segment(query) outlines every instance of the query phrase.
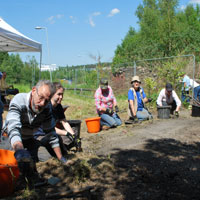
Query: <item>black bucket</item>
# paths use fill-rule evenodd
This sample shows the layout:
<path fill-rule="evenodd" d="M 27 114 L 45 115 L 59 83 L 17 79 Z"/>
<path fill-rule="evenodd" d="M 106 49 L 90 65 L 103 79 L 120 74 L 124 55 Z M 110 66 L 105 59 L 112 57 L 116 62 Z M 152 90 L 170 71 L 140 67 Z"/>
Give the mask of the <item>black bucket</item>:
<path fill-rule="evenodd" d="M 81 120 L 67 120 L 67 121 L 70 125 L 72 128 L 74 132 L 77 137 L 80 137 L 81 124 Z"/>
<path fill-rule="evenodd" d="M 158 116 L 157 117 L 161 119 L 169 119 L 170 117 L 170 112 L 171 106 L 157 106 Z"/>
<path fill-rule="evenodd" d="M 76 151 L 80 152 L 82 151 L 81 142 L 80 134 L 81 126 L 81 120 L 67 120 L 68 124 L 69 123 L 73 130 L 75 134 L 76 138 L 77 139 L 73 142 L 69 141 L 68 139 L 68 142 L 65 136 L 65 140 L 64 138 L 63 142 L 64 143 L 66 148 L 68 149 L 66 150 L 69 150 L 74 147 L 76 147 Z"/>
<path fill-rule="evenodd" d="M 200 117 L 200 106 L 196 105 L 193 104 L 192 107 L 192 116 L 195 117 Z"/>

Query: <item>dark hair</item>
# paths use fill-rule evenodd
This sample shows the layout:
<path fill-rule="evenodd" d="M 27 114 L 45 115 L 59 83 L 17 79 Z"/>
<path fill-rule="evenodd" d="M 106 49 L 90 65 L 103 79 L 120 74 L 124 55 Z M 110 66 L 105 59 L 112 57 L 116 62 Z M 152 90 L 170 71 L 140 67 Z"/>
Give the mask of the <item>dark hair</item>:
<path fill-rule="evenodd" d="M 55 85 L 56 91 L 61 88 L 64 90 L 64 88 L 60 82 L 53 82 L 54 87 Z"/>
<path fill-rule="evenodd" d="M 53 83 L 48 80 L 41 80 L 36 84 L 35 88 L 38 89 L 44 85 L 47 85 L 49 87 L 51 95 L 51 97 L 55 94 L 56 90 L 56 89 Z"/>
<path fill-rule="evenodd" d="M 167 83 L 165 87 L 167 91 L 172 91 L 173 89 L 173 87 L 171 83 Z"/>

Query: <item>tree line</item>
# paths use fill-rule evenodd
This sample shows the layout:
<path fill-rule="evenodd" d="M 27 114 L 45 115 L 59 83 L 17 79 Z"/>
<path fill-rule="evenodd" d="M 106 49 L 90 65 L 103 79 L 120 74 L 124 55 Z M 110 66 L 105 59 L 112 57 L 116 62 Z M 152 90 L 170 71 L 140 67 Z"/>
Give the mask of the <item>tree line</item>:
<path fill-rule="evenodd" d="M 143 0 L 143 3 L 139 5 L 135 13 L 138 19 L 139 29 L 137 32 L 133 27 L 130 27 L 126 35 L 122 41 L 120 45 L 117 46 L 113 60 L 114 65 L 121 63 L 134 62 L 132 61 L 138 60 L 154 58 L 167 57 L 181 55 L 185 55 L 192 54 L 196 56 L 196 60 L 199 61 L 200 59 L 199 55 L 200 49 L 200 10 L 199 5 L 194 6 L 190 4 L 184 9 L 180 9 L 178 4 L 178 0 Z"/>
<path fill-rule="evenodd" d="M 115 54 L 111 65 L 114 67 L 120 66 L 121 63 L 129 63 L 135 61 L 144 59 L 166 57 L 192 54 L 196 56 L 196 61 L 200 60 L 199 54 L 200 50 L 200 8 L 198 5 L 194 6 L 190 4 L 184 9 L 180 9 L 178 0 L 143 0 L 142 4 L 139 5 L 135 13 L 138 19 L 139 30 L 135 31 L 134 27 L 130 27 L 121 44 L 116 47 Z M 19 55 L 17 54 L 10 54 L 2 52 L 0 54 L 0 71 L 7 71 L 7 81 L 12 84 L 18 83 L 19 84 L 30 84 L 35 83 L 40 79 L 49 79 L 49 72 L 41 72 L 41 77 L 39 77 L 39 65 L 33 56 L 28 63 L 23 63 Z M 54 81 L 58 79 L 66 79 L 66 77 L 73 77 L 74 71 L 76 69 L 83 68 L 83 64 L 78 66 L 69 66 L 61 67 L 52 73 L 52 77 Z M 89 65 L 85 65 L 86 68 L 102 66 L 109 66 L 109 63 L 103 63 L 99 60 L 97 64 Z M 88 74 L 93 72 L 87 71 Z"/>

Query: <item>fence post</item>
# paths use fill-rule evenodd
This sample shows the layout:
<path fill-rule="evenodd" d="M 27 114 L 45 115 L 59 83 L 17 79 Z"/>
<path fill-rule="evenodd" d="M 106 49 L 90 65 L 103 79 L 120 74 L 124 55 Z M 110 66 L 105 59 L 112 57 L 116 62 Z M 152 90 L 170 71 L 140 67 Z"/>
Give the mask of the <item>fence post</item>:
<path fill-rule="evenodd" d="M 76 95 L 77 83 L 77 70 L 75 68 L 75 91 L 74 91 Z"/>
<path fill-rule="evenodd" d="M 195 74 L 195 55 L 191 55 L 193 56 L 193 80 L 192 93 L 192 98 L 194 98 L 194 84 L 195 76 L 194 78 Z"/>
<path fill-rule="evenodd" d="M 134 60 L 134 76 L 136 76 L 136 62 Z"/>

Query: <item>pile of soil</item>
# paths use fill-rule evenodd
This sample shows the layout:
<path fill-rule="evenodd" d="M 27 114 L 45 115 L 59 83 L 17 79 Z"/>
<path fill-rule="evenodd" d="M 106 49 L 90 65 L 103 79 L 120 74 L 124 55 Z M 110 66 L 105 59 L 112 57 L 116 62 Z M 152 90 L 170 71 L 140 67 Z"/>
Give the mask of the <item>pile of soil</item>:
<path fill-rule="evenodd" d="M 123 200 L 135 199 L 148 200 L 153 200 L 157 199 L 162 200 L 184 200 L 199 199 L 200 193 L 200 157 L 199 153 L 200 143 L 200 118 L 191 116 L 190 110 L 182 110 L 179 118 L 161 119 L 154 118 L 153 120 L 144 122 L 140 124 L 124 125 L 115 129 L 111 129 L 94 134 L 88 134 L 84 127 L 81 132 L 82 144 L 83 152 L 78 152 L 70 151 L 68 157 L 73 161 L 73 165 L 67 166 L 63 165 L 55 159 L 50 158 L 44 162 L 37 163 L 38 171 L 46 178 L 56 177 L 60 181 L 53 186 L 48 185 L 37 188 L 34 194 L 25 197 L 24 191 L 18 191 L 9 199 L 32 199 L 50 199 L 67 199 L 66 195 L 66 191 L 70 191 L 73 197 L 72 191 L 88 189 L 90 192 L 82 192 L 74 194 L 79 199 L 89 199 L 99 200 L 103 199 L 108 200 L 112 199 Z"/>

